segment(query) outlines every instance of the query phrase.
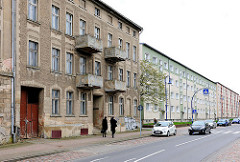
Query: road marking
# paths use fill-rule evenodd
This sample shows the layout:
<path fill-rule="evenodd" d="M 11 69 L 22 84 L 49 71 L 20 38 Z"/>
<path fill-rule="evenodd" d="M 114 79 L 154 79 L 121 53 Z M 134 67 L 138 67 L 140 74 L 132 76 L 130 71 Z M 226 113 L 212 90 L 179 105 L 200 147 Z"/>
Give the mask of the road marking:
<path fill-rule="evenodd" d="M 137 158 L 133 158 L 125 161 L 123 162 L 128 162 L 136 159 Z"/>
<path fill-rule="evenodd" d="M 149 157 L 157 154 L 165 151 L 164 149 L 162 150 L 161 150 L 157 152 L 150 154 L 139 159 L 133 162 L 137 162 Z"/>
<path fill-rule="evenodd" d="M 200 138 L 199 138 L 186 142 L 176 145 L 176 147 L 186 144 L 199 140 L 205 138 L 209 136 L 205 136 Z"/>
<path fill-rule="evenodd" d="M 220 131 L 212 132 L 215 134 L 222 133 L 221 129 Z"/>
<path fill-rule="evenodd" d="M 232 134 L 239 134 L 240 132 L 240 131 L 237 131 Z"/>
<path fill-rule="evenodd" d="M 228 134 L 232 132 L 233 131 L 225 131 L 227 132 L 223 132 L 223 134 Z"/>
<path fill-rule="evenodd" d="M 99 161 L 107 158 L 108 157 L 103 157 L 105 158 L 101 158 L 90 161 L 91 162 Z"/>

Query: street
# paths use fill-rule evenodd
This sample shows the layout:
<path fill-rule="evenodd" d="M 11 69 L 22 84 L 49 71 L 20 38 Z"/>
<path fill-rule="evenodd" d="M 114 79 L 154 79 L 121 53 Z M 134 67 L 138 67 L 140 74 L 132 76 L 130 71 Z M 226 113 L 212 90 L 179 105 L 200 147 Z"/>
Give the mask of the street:
<path fill-rule="evenodd" d="M 217 127 L 217 129 L 213 129 L 211 134 L 202 135 L 196 134 L 190 136 L 187 131 L 182 134 L 176 136 L 166 137 L 149 137 L 152 138 L 157 138 L 157 140 L 149 141 L 149 142 L 138 145 L 129 144 L 131 145 L 130 147 L 127 141 L 124 145 L 118 146 L 117 144 L 101 146 L 100 148 L 96 148 L 91 151 L 102 152 L 96 156 L 75 160 L 78 161 L 82 161 L 87 162 L 91 161 L 93 162 L 97 161 L 112 162 L 127 162 L 150 161 L 182 161 L 186 162 L 199 161 L 208 161 L 208 159 L 218 151 L 223 149 L 230 144 L 240 137 L 240 125 L 233 125 L 228 127 Z M 101 154 L 105 151 L 102 150 L 105 150 L 106 154 Z"/>

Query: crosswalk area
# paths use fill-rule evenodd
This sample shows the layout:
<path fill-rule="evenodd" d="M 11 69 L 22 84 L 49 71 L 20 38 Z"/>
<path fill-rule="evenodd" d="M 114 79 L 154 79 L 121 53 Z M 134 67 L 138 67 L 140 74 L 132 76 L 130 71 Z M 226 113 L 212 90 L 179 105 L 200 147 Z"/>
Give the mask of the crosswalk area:
<path fill-rule="evenodd" d="M 240 130 L 215 130 L 211 132 L 213 133 L 211 134 L 234 134 L 235 135 L 240 134 Z"/>

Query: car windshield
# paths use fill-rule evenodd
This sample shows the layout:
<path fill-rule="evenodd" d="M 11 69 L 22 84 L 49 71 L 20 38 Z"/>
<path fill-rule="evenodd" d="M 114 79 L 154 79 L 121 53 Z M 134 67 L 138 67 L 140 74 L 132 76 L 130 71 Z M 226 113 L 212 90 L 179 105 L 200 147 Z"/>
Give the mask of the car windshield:
<path fill-rule="evenodd" d="M 206 120 L 206 122 L 211 123 L 213 123 L 213 120 Z"/>
<path fill-rule="evenodd" d="M 202 121 L 196 121 L 191 125 L 196 126 L 204 126 L 206 124 Z"/>
<path fill-rule="evenodd" d="M 166 127 L 170 124 L 167 122 L 159 122 L 154 126 L 159 127 Z"/>
<path fill-rule="evenodd" d="M 225 119 L 220 119 L 219 122 L 225 122 Z"/>
<path fill-rule="evenodd" d="M 234 118 L 233 121 L 238 121 L 238 118 Z"/>

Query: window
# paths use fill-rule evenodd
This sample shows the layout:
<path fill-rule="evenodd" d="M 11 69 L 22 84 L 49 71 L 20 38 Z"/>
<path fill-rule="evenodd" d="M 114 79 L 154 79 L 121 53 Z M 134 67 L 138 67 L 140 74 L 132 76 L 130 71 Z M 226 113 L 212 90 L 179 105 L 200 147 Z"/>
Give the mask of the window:
<path fill-rule="evenodd" d="M 99 9 L 95 7 L 95 16 L 99 16 L 100 18 L 100 9 Z"/>
<path fill-rule="evenodd" d="M 122 49 L 123 47 L 123 42 L 121 38 L 120 37 L 118 43 L 119 41 L 118 45 L 119 43 L 119 49 Z"/>
<path fill-rule="evenodd" d="M 73 55 L 71 53 L 67 53 L 66 60 L 66 73 L 68 74 L 72 74 L 73 70 L 72 72 L 73 62 Z"/>
<path fill-rule="evenodd" d="M 175 68 L 175 73 L 178 74 L 179 73 L 178 68 Z"/>
<path fill-rule="evenodd" d="M 170 65 L 170 71 L 173 72 L 174 68 L 173 69 L 173 65 Z"/>
<path fill-rule="evenodd" d="M 127 71 L 127 87 L 130 87 L 130 71 Z"/>
<path fill-rule="evenodd" d="M 108 23 L 112 24 L 112 16 L 108 15 Z"/>
<path fill-rule="evenodd" d="M 171 112 L 175 112 L 174 106 L 171 106 Z"/>
<path fill-rule="evenodd" d="M 112 47 L 112 34 L 108 33 L 108 47 Z"/>
<path fill-rule="evenodd" d="M 113 80 L 113 67 L 112 66 L 108 66 L 108 80 Z"/>
<path fill-rule="evenodd" d="M 150 55 L 147 53 L 145 53 L 145 59 L 146 61 L 150 61 Z"/>
<path fill-rule="evenodd" d="M 101 76 L 101 66 L 100 62 L 96 61 L 95 62 L 95 75 L 100 76 Z"/>
<path fill-rule="evenodd" d="M 136 46 L 133 46 L 133 61 L 136 61 Z"/>
<path fill-rule="evenodd" d="M 72 20 L 73 17 L 72 14 L 68 13 L 66 13 L 66 34 L 72 36 L 72 27 L 73 21 L 72 23 L 73 18 Z"/>
<path fill-rule="evenodd" d="M 128 34 L 130 34 L 130 27 L 127 26 L 126 29 Z"/>
<path fill-rule="evenodd" d="M 113 115 L 113 96 L 109 96 L 108 101 L 108 113 L 109 115 Z"/>
<path fill-rule="evenodd" d="M 164 68 L 167 69 L 168 69 L 168 63 L 164 62 Z"/>
<path fill-rule="evenodd" d="M 134 116 L 137 116 L 137 100 L 134 100 Z"/>
<path fill-rule="evenodd" d="M 60 97 L 59 92 L 60 94 L 59 90 L 52 90 L 52 114 L 56 114 L 54 115 L 59 114 L 59 99 L 60 101 L 59 95 Z"/>
<path fill-rule="evenodd" d="M 176 112 L 181 112 L 179 110 L 179 106 L 176 106 Z"/>
<path fill-rule="evenodd" d="M 80 5 L 82 8 L 86 8 L 86 0 L 80 0 Z"/>
<path fill-rule="evenodd" d="M 176 93 L 176 99 L 179 99 L 179 95 L 180 94 Z"/>
<path fill-rule="evenodd" d="M 171 99 L 174 99 L 174 92 L 171 92 Z"/>
<path fill-rule="evenodd" d="M 73 113 L 73 92 L 67 92 L 66 97 L 66 109 L 67 113 L 66 111 L 67 115 L 72 115 Z"/>
<path fill-rule="evenodd" d="M 150 104 L 148 103 L 146 103 L 146 110 L 149 111 L 150 109 Z"/>
<path fill-rule="evenodd" d="M 137 88 L 137 75 L 138 74 L 134 73 L 134 88 Z"/>
<path fill-rule="evenodd" d="M 86 73 L 86 58 L 82 57 L 80 57 L 80 73 L 81 75 L 85 75 Z"/>
<path fill-rule="evenodd" d="M 96 39 L 100 39 L 100 28 L 96 27 L 95 28 L 95 37 Z"/>
<path fill-rule="evenodd" d="M 177 79 L 175 82 L 176 87 L 179 87 L 179 83 Z"/>
<path fill-rule="evenodd" d="M 52 28 L 58 30 L 59 30 L 59 8 L 55 7 L 57 6 L 52 6 Z"/>
<path fill-rule="evenodd" d="M 57 72 L 59 72 L 59 63 L 60 61 L 59 62 L 60 58 L 60 54 L 58 53 L 60 53 L 58 49 L 52 48 L 52 71 Z"/>
<path fill-rule="evenodd" d="M 38 43 L 31 41 L 29 41 L 29 65 L 32 66 L 36 67 L 37 66 L 38 54 Z"/>
<path fill-rule="evenodd" d="M 80 20 L 80 35 L 85 35 L 86 31 L 86 21 L 85 21 L 81 19 Z"/>
<path fill-rule="evenodd" d="M 123 98 L 119 98 L 119 114 L 120 116 L 124 115 L 124 99 Z"/>
<path fill-rule="evenodd" d="M 119 69 L 119 81 L 123 81 L 123 69 Z"/>
<path fill-rule="evenodd" d="M 80 115 L 87 115 L 86 104 L 86 93 L 81 93 L 80 104 Z"/>
<path fill-rule="evenodd" d="M 37 21 L 37 0 L 28 0 L 28 17 L 30 20 Z"/>
<path fill-rule="evenodd" d="M 126 50 L 127 58 L 129 58 L 130 48 L 130 43 L 126 42 Z"/>
<path fill-rule="evenodd" d="M 152 58 L 152 63 L 157 64 L 157 58 L 155 57 Z"/>
<path fill-rule="evenodd" d="M 157 111 L 158 109 L 158 105 L 156 104 L 154 104 L 154 110 Z"/>
<path fill-rule="evenodd" d="M 136 37 L 136 32 L 137 31 L 133 30 L 133 37 Z"/>
<path fill-rule="evenodd" d="M 122 22 L 118 21 L 118 29 L 121 29 L 122 31 Z"/>

